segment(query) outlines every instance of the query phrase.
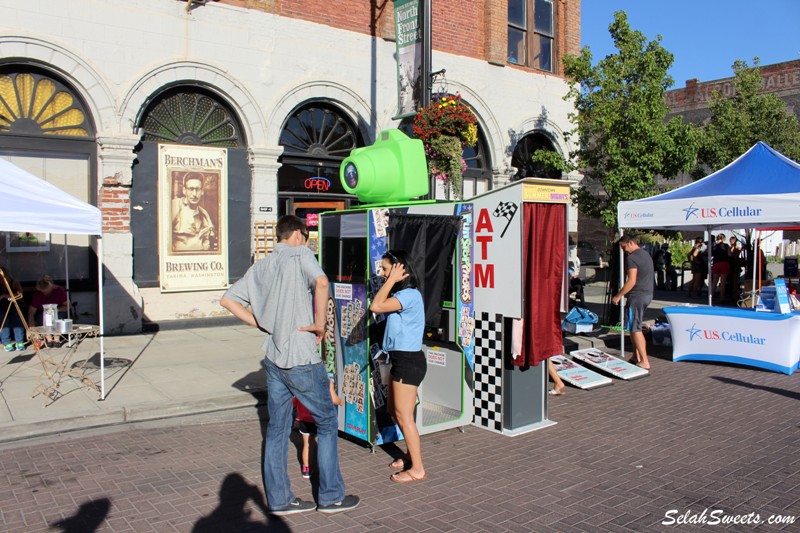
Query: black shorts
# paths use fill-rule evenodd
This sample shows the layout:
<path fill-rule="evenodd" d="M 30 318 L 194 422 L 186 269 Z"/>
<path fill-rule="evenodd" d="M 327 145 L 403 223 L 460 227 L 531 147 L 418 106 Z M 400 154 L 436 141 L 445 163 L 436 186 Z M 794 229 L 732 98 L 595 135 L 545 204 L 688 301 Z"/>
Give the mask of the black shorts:
<path fill-rule="evenodd" d="M 389 370 L 394 381 L 414 386 L 419 387 L 426 374 L 427 368 L 427 362 L 424 354 L 421 350 L 416 352 L 400 351 L 390 351 L 391 370 Z"/>
<path fill-rule="evenodd" d="M 297 420 L 298 430 L 301 434 L 306 435 L 313 435 L 317 434 L 317 428 L 316 423 L 312 422 L 308 422 L 300 420 Z"/>

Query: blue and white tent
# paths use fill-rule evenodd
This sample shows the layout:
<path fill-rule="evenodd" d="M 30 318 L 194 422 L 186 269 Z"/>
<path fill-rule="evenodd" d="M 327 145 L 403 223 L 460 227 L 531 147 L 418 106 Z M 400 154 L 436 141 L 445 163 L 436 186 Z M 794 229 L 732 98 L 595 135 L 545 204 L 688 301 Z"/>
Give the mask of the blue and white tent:
<path fill-rule="evenodd" d="M 682 230 L 718 230 L 742 228 L 773 228 L 800 225 L 800 164 L 788 158 L 761 141 L 725 167 L 698 181 L 656 196 L 618 204 L 618 223 L 620 228 L 644 228 Z"/>

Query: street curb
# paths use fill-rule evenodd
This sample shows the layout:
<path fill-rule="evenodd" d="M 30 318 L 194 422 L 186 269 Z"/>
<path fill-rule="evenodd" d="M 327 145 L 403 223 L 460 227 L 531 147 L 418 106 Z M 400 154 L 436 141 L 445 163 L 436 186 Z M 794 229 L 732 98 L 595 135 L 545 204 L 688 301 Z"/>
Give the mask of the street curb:
<path fill-rule="evenodd" d="M 49 419 L 26 423 L 12 422 L 0 425 L 0 443 L 7 443 L 42 436 L 121 424 L 125 422 L 124 408 L 120 408 L 115 411 L 90 415 L 79 416 L 55 419 Z"/>
<path fill-rule="evenodd" d="M 0 443 L 7 443 L 50 435 L 84 430 L 129 423 L 181 417 L 247 408 L 257 408 L 264 403 L 256 394 L 264 393 L 265 389 L 249 391 L 245 394 L 231 394 L 194 401 L 183 400 L 170 403 L 162 403 L 144 404 L 132 407 L 120 407 L 111 411 L 73 417 L 43 420 L 25 423 L 13 422 L 0 424 Z"/>
<path fill-rule="evenodd" d="M 251 395 L 235 394 L 194 401 L 180 401 L 169 404 L 147 404 L 125 408 L 125 422 L 133 422 L 169 418 L 220 411 L 231 410 L 246 407 L 257 407 L 263 403 Z"/>

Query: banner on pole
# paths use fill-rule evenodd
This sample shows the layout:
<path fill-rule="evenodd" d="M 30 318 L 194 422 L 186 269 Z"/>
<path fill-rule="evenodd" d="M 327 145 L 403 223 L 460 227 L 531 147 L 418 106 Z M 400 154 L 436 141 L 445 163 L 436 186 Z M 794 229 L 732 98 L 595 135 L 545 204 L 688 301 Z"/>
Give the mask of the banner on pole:
<path fill-rule="evenodd" d="M 422 0 L 395 0 L 394 5 L 396 37 L 398 85 L 398 110 L 396 118 L 402 118 L 415 115 L 422 104 L 423 80 L 423 38 L 422 17 Z"/>

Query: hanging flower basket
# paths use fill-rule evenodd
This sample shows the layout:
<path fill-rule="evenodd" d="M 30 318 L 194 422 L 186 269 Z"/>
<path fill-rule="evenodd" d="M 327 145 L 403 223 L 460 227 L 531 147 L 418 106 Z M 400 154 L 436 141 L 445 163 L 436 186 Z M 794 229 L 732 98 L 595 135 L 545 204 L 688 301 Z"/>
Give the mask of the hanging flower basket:
<path fill-rule="evenodd" d="M 438 97 L 428 106 L 419 110 L 414 119 L 413 130 L 416 137 L 423 141 L 426 152 L 429 174 L 443 183 L 448 198 L 451 193 L 457 199 L 461 199 L 462 191 L 463 171 L 467 168 L 462 156 L 463 150 L 468 146 L 475 146 L 477 142 L 477 127 L 475 115 L 461 100 L 461 96 L 457 95 Z"/>

